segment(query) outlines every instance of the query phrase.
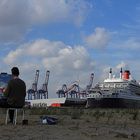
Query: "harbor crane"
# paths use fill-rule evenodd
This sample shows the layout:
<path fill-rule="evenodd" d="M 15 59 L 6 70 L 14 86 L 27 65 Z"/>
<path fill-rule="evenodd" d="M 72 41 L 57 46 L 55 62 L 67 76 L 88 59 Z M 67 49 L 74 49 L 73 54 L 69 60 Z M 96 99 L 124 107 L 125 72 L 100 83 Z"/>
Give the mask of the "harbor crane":
<path fill-rule="evenodd" d="M 48 85 L 50 72 L 51 71 L 47 70 L 46 73 L 45 81 L 44 82 L 41 89 L 38 90 L 38 98 L 41 99 L 46 99 L 47 98 L 48 100 Z"/>
<path fill-rule="evenodd" d="M 28 100 L 32 100 L 34 96 L 34 99 L 38 98 L 37 97 L 37 88 L 39 76 L 39 70 L 36 70 L 35 78 L 33 84 L 32 82 L 32 86 L 29 90 L 28 88 L 27 94 L 28 92 Z"/>
<path fill-rule="evenodd" d="M 67 90 L 67 86 L 68 85 L 64 84 L 62 85 L 62 89 L 60 89 L 57 91 L 58 97 L 59 98 L 65 97 L 65 94 Z"/>
<path fill-rule="evenodd" d="M 79 93 L 79 85 L 75 83 L 74 83 L 69 87 L 68 88 L 66 84 L 64 84 L 62 85 L 62 89 L 58 90 L 57 93 L 59 98 L 63 97 L 67 97 L 68 98 L 70 94 L 71 99 L 72 98 L 77 98 L 78 97 L 77 93 Z"/>
<path fill-rule="evenodd" d="M 73 84 L 71 87 L 71 88 L 69 92 L 69 93 L 72 99 L 73 98 L 80 98 L 79 93 L 80 93 L 80 89 L 78 84 Z"/>
<path fill-rule="evenodd" d="M 59 98 L 65 97 L 70 98 L 68 97 L 73 98 L 85 98 L 89 90 L 92 88 L 94 76 L 94 73 L 91 73 L 90 78 L 89 84 L 87 85 L 85 89 L 80 88 L 79 83 L 76 81 L 68 87 L 66 84 L 63 84 L 61 89 L 60 89 L 55 93 L 57 93 Z"/>
<path fill-rule="evenodd" d="M 94 73 L 91 73 L 89 83 L 86 87 L 85 89 L 81 90 L 80 91 L 80 97 L 86 97 L 89 91 L 92 87 L 94 78 Z"/>
<path fill-rule="evenodd" d="M 93 84 L 94 74 L 95 73 L 91 73 L 89 84 L 86 86 L 86 93 L 90 90 Z"/>

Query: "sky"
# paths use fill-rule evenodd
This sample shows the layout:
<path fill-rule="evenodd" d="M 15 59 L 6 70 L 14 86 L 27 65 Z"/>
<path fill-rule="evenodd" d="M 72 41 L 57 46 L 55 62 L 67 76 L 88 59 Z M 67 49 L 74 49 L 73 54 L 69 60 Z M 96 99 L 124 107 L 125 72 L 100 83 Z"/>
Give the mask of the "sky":
<path fill-rule="evenodd" d="M 94 73 L 94 84 L 103 80 L 108 77 L 109 68 L 113 68 L 113 75 L 119 76 L 119 72 L 121 67 L 124 69 L 130 69 L 132 77 L 139 81 L 140 79 L 140 62 L 139 64 L 140 56 L 139 54 L 140 50 L 140 39 L 139 35 L 140 29 L 140 0 L 0 0 L 0 61 L 1 59 L 0 71 L 10 73 L 10 69 L 14 66 L 20 67 L 20 76 L 26 83 L 28 89 L 30 88 L 34 79 L 36 69 L 40 70 L 38 89 L 41 87 L 45 79 L 45 74 L 47 70 L 50 70 L 50 75 L 48 88 L 49 92 L 49 97 L 56 97 L 56 91 L 61 88 L 63 84 L 67 84 L 68 88 L 75 81 L 79 82 L 80 87 L 84 89 L 89 82 L 91 73 Z"/>

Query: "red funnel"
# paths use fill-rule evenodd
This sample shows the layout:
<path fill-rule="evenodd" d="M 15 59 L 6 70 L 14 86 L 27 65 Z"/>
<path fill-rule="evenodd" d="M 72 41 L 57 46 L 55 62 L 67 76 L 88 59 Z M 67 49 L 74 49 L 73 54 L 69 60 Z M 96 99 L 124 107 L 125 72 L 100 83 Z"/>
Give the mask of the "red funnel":
<path fill-rule="evenodd" d="M 123 78 L 124 80 L 128 80 L 129 79 L 130 71 L 129 70 L 125 70 L 123 74 Z"/>

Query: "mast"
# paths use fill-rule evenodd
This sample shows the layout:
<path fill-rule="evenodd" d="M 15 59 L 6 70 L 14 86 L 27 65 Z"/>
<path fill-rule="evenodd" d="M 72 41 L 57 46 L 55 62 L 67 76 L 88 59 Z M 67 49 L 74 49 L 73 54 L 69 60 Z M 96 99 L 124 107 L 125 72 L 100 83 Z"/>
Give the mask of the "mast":
<path fill-rule="evenodd" d="M 109 75 L 109 79 L 112 79 L 112 68 L 110 68 Z"/>
<path fill-rule="evenodd" d="M 121 67 L 120 74 L 120 79 L 122 79 L 122 69 Z"/>

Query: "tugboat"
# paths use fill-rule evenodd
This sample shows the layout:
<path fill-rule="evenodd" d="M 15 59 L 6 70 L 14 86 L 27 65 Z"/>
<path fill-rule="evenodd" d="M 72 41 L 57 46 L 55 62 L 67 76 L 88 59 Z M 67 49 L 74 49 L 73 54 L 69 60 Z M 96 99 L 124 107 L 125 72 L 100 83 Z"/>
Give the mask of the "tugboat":
<path fill-rule="evenodd" d="M 108 78 L 103 81 L 103 82 L 98 84 L 94 87 L 89 90 L 87 97 L 87 102 L 86 107 L 90 107 L 97 108 L 95 107 L 102 108 L 140 108 L 140 85 L 136 80 L 132 78 L 129 70 L 122 71 L 122 69 L 121 67 L 120 76 L 121 77 L 117 78 L 114 76 L 112 76 L 112 69 L 110 69 L 109 76 Z"/>

